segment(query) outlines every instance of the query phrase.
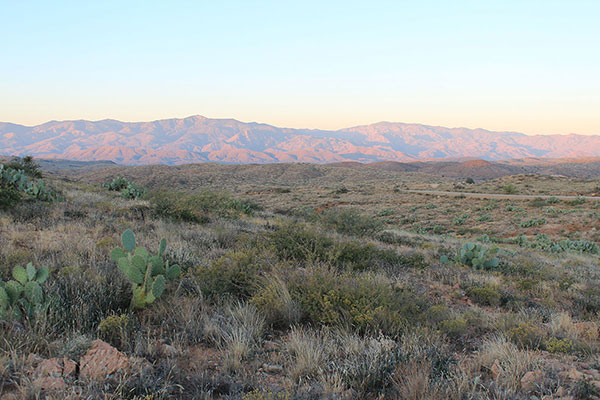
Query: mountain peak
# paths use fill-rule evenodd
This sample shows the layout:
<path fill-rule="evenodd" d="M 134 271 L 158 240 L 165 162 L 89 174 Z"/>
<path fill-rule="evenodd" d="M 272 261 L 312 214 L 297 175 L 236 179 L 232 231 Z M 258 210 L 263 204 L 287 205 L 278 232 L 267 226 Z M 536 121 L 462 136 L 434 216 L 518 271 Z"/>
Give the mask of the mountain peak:
<path fill-rule="evenodd" d="M 112 119 L 97 121 L 76 120 L 70 121 L 52 121 L 32 127 L 0 122 L 0 154 L 21 156 L 30 155 L 40 158 L 59 158 L 83 161 L 108 160 L 126 164 L 175 164 L 207 162 L 243 163 L 302 162 L 319 163 L 342 162 L 374 162 L 389 161 L 400 162 L 436 159 L 471 159 L 466 167 L 486 167 L 487 160 L 539 157 L 545 158 L 582 157 L 600 157 L 600 136 L 565 135 L 543 136 L 532 136 L 511 132 L 495 132 L 482 129 L 454 128 L 382 121 L 374 124 L 357 126 L 335 131 L 281 128 L 266 124 L 241 122 L 234 119 L 212 119 L 198 114 L 180 119 L 166 119 L 149 122 L 123 122 Z"/>

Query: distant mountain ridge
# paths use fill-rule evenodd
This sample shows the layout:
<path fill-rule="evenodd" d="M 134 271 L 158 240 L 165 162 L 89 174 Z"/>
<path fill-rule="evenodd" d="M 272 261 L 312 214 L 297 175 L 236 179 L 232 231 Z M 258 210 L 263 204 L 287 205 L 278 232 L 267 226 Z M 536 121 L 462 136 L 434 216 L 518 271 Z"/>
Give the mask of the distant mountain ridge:
<path fill-rule="evenodd" d="M 180 164 L 204 162 L 237 163 L 281 163 L 300 162 L 315 163 L 396 161 L 400 162 L 452 158 L 477 158 L 488 160 L 539 158 L 561 158 L 600 157 L 600 136 L 568 135 L 541 135 L 533 136 L 512 132 L 495 132 L 482 129 L 450 128 L 413 124 L 382 122 L 369 125 L 352 127 L 336 131 L 282 128 L 260 123 L 246 123 L 231 119 L 210 119 L 199 115 L 181 119 L 169 119 L 146 122 L 123 122 L 109 119 L 98 121 L 52 121 L 32 127 L 9 123 L 0 123 L 0 154 L 86 161 L 104 160 L 133 165 L 156 164 Z"/>

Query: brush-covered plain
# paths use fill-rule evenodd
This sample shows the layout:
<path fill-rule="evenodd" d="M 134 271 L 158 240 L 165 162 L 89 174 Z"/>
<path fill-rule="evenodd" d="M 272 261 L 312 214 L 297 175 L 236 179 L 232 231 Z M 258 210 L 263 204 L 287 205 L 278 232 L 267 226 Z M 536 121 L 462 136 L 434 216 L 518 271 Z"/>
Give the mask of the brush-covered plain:
<path fill-rule="evenodd" d="M 182 167 L 107 168 L 91 175 L 45 174 L 44 183 L 59 195 L 41 200 L 26 193 L 14 195 L 0 212 L 0 277 L 7 301 L 2 300 L 0 355 L 0 392 L 9 398 L 52 398 L 159 399 L 163 398 L 292 399 L 586 399 L 600 397 L 599 313 L 600 309 L 600 200 L 552 198 L 564 194 L 592 195 L 600 185 L 599 180 L 523 175 L 478 182 L 408 173 L 363 174 L 347 168 L 315 166 L 268 166 L 281 174 L 248 181 L 243 170 L 214 165 L 200 167 L 208 173 L 182 173 Z M 119 368 L 105 375 L 87 373 L 90 347 L 98 346 L 99 338 L 120 356 Z M 403 190 L 424 188 L 489 193 L 546 195 L 533 199 L 490 199 L 410 193 Z M 45 373 L 48 360 L 60 360 L 61 373 Z M 108 190 L 117 177 L 121 190 Z"/>

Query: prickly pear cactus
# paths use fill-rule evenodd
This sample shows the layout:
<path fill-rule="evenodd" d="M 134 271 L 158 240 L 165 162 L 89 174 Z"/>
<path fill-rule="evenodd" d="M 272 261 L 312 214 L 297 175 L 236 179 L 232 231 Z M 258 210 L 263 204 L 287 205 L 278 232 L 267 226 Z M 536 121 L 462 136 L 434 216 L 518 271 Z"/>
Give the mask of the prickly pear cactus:
<path fill-rule="evenodd" d="M 59 196 L 57 192 L 51 189 L 47 188 L 45 182 L 42 180 L 33 181 L 28 178 L 23 170 L 16 170 L 12 168 L 6 167 L 2 164 L 0 167 L 0 187 L 11 188 L 26 194 L 32 198 L 44 201 L 53 201 L 58 200 Z"/>
<path fill-rule="evenodd" d="M 170 265 L 168 261 L 163 258 L 166 250 L 166 239 L 160 239 L 158 255 L 152 255 L 149 251 L 142 247 L 136 247 L 136 242 L 134 233 L 128 229 L 122 235 L 121 240 L 123 248 L 116 248 L 112 250 L 110 256 L 117 264 L 120 271 L 125 275 L 132 285 L 133 297 L 132 296 L 131 307 L 138 309 L 142 309 L 153 302 L 162 295 L 166 286 L 167 279 L 171 280 L 176 278 L 180 275 L 181 271 L 180 267 L 176 264 Z"/>
<path fill-rule="evenodd" d="M 49 275 L 49 270 L 45 267 L 36 269 L 31 262 L 25 267 L 18 266 L 13 269 L 12 274 L 14 279 L 7 282 L 0 281 L 0 318 L 6 319 L 10 318 L 21 319 L 25 317 L 31 318 L 47 304 L 46 299 L 43 292 L 42 285 L 47 279 Z"/>
<path fill-rule="evenodd" d="M 458 253 L 454 259 L 454 262 L 470 266 L 476 269 L 489 270 L 496 268 L 499 264 L 499 258 L 495 257 L 498 249 L 494 247 L 489 249 L 479 244 L 467 242 L 459 249 Z M 449 256 L 442 256 L 440 260 L 442 263 L 446 264 L 450 262 Z"/>

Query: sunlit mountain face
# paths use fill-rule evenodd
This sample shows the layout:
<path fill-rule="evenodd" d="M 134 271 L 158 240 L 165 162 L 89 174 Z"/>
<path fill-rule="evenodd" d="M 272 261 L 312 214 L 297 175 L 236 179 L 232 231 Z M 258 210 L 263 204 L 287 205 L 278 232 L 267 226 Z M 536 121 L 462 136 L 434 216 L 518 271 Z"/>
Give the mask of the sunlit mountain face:
<path fill-rule="evenodd" d="M 55 158 L 86 161 L 109 160 L 124 164 L 180 164 L 202 162 L 241 163 L 269 163 L 292 162 L 326 163 L 352 161 L 365 162 L 390 161 L 408 161 L 453 158 L 476 158 L 492 160 L 538 157 L 551 158 L 600 157 L 600 136 L 566 135 L 545 135 L 529 136 L 521 133 L 488 131 L 483 129 L 451 128 L 413 124 L 383 122 L 335 131 L 281 128 L 265 124 L 240 122 L 232 119 L 212 119 L 199 116 L 185 118 L 132 123 L 113 120 L 91 121 L 53 121 L 31 127 L 8 123 L 0 123 L 0 155 L 32 155 L 39 158 Z"/>

